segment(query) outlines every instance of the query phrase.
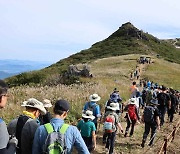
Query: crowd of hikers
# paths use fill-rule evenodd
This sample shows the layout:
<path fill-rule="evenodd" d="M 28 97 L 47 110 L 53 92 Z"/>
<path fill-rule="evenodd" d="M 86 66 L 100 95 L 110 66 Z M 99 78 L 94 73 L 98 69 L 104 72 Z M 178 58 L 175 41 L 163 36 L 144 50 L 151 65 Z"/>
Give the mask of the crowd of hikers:
<path fill-rule="evenodd" d="M 113 154 L 114 152 L 115 141 L 118 131 L 122 133 L 126 137 L 131 137 L 134 133 L 136 124 L 143 122 L 145 125 L 142 137 L 141 147 L 144 148 L 149 133 L 151 130 L 151 135 L 148 143 L 149 147 L 153 145 L 157 130 L 164 125 L 166 111 L 168 114 L 168 118 L 169 122 L 173 122 L 174 113 L 179 113 L 179 109 L 180 93 L 172 88 L 167 88 L 164 86 L 160 86 L 150 81 L 142 84 L 144 90 L 140 91 L 138 88 L 135 81 L 134 81 L 129 89 L 130 93 L 130 97 L 128 101 L 123 104 L 118 89 L 114 88 L 113 92 L 110 94 L 109 98 L 105 103 L 105 110 L 102 112 L 98 103 L 101 99 L 99 95 L 95 93 L 89 96 L 89 101 L 84 104 L 81 120 L 78 121 L 77 126 L 73 126 L 65 123 L 64 120 L 68 115 L 70 108 L 69 102 L 61 99 L 54 102 L 53 111 L 53 115 L 48 111 L 52 106 L 51 101 L 47 99 L 40 101 L 34 98 L 30 98 L 22 103 L 21 107 L 25 107 L 25 109 L 21 115 L 9 122 L 7 126 L 4 121 L 0 118 L 0 154 L 44 154 L 68 154 L 73 153 L 73 148 L 75 147 L 79 154 L 88 154 L 96 149 L 96 137 L 98 134 L 99 124 L 103 124 L 103 137 L 102 142 L 104 145 L 106 153 Z M 0 108 L 4 108 L 6 104 L 8 96 L 8 85 L 2 80 L 0 80 Z M 122 127 L 120 119 L 122 119 L 123 111 L 127 112 L 124 117 L 127 123 L 125 130 Z"/>

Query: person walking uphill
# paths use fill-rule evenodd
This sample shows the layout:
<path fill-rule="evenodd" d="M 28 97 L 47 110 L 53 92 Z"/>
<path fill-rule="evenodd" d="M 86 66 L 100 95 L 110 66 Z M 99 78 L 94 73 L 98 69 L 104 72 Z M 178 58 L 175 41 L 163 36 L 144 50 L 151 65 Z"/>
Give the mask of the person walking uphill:
<path fill-rule="evenodd" d="M 67 117 L 70 107 L 70 106 L 68 102 L 64 100 L 57 100 L 53 109 L 54 113 L 54 118 L 51 119 L 50 123 L 43 125 L 40 126 L 36 131 L 33 143 L 33 148 L 32 154 L 36 154 L 49 153 L 53 150 L 55 154 L 55 151 L 60 154 L 60 151 L 57 152 L 56 150 L 62 150 L 61 152 L 63 152 L 66 154 L 71 154 L 73 146 L 75 146 L 79 154 L 89 154 L 89 152 L 81 135 L 77 127 L 65 124 L 63 120 Z M 59 149 L 55 149 L 55 147 L 51 144 L 54 144 L 61 148 Z"/>
<path fill-rule="evenodd" d="M 100 110 L 100 106 L 96 103 L 101 99 L 101 97 L 97 95 L 99 94 L 92 94 L 94 95 L 90 95 L 89 100 L 90 98 L 90 102 L 87 102 L 84 106 L 83 111 L 85 112 L 87 110 L 91 110 L 93 112 L 93 116 L 95 116 L 95 119 L 93 121 L 95 125 L 97 131 L 97 126 L 98 118 L 102 117 L 101 116 Z"/>
<path fill-rule="evenodd" d="M 16 138 L 14 137 L 9 140 L 9 136 L 5 122 L 0 117 L 0 154 L 15 154 L 16 148 L 18 142 Z M 8 94 L 7 96 L 8 87 L 6 83 L 2 80 L 0 80 L 0 109 L 4 108 L 7 102 L 7 100 Z"/>
<path fill-rule="evenodd" d="M 170 109 L 171 107 L 171 101 L 170 97 L 166 92 L 166 87 L 162 86 L 162 92 L 160 92 L 157 96 L 159 106 L 158 106 L 160 117 L 160 125 L 163 126 L 164 122 L 165 112 L 166 114 L 167 109 Z"/>
<path fill-rule="evenodd" d="M 39 126 L 40 125 L 39 122 L 37 118 L 38 118 L 40 114 L 46 114 L 46 111 L 42 103 L 36 99 L 35 98 L 31 98 L 26 101 L 25 100 L 21 106 L 22 106 L 26 108 L 26 109 L 27 110 L 22 112 L 24 113 L 17 118 L 13 120 L 8 124 L 8 128 L 9 134 L 14 135 L 17 137 L 18 141 L 18 148 L 16 149 L 16 153 L 19 154 L 32 154 L 32 145 L 34 137 L 35 132 L 36 130 Z"/>
<path fill-rule="evenodd" d="M 82 120 L 80 120 L 77 126 L 81 133 L 82 137 L 83 138 L 85 142 L 87 147 L 88 147 L 89 152 L 90 152 L 96 148 L 96 137 L 95 132 L 96 130 L 95 125 L 92 121 L 95 117 L 94 115 L 93 117 L 93 112 L 89 110 L 86 111 L 86 112 L 82 114 Z"/>
<path fill-rule="evenodd" d="M 106 112 L 103 119 L 104 123 L 104 130 L 107 135 L 107 139 L 106 140 L 106 135 L 103 136 L 103 140 L 106 141 L 106 145 L 105 147 L 107 152 L 109 152 L 109 154 L 113 154 L 115 142 L 116 133 L 118 128 L 120 129 L 123 134 L 123 129 L 121 125 L 119 120 L 119 116 L 116 114 L 117 104 L 118 103 L 111 103 L 110 106 L 106 107 L 110 110 Z"/>
<path fill-rule="evenodd" d="M 127 125 L 124 137 L 127 137 L 128 132 L 131 125 L 130 137 L 131 136 L 132 136 L 134 132 L 134 127 L 136 123 L 140 118 L 138 112 L 138 110 L 135 104 L 136 104 L 136 102 L 135 98 L 131 98 L 130 100 L 129 98 L 129 103 L 125 108 L 124 110 L 126 111 L 127 109 L 128 113 L 127 111 L 125 118 L 127 119 L 126 122 L 127 120 Z"/>
<path fill-rule="evenodd" d="M 145 123 L 145 131 L 143 135 L 143 138 L 141 146 L 142 147 L 144 148 L 147 137 L 151 129 L 151 137 L 148 145 L 151 146 L 153 145 L 153 143 L 156 133 L 157 128 L 160 129 L 160 123 L 159 116 L 159 112 L 157 107 L 158 103 L 156 99 L 152 99 L 149 105 L 145 107 L 144 112 L 142 117 L 142 121 L 146 122 Z"/>

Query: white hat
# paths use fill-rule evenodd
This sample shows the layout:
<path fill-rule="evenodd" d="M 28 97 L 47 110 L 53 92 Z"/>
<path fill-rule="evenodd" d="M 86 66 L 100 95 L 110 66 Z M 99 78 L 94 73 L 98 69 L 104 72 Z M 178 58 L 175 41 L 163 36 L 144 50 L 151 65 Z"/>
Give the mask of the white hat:
<path fill-rule="evenodd" d="M 107 106 L 107 109 L 110 109 L 114 111 L 117 110 L 117 104 L 119 103 L 110 103 L 110 106 Z"/>
<path fill-rule="evenodd" d="M 130 99 L 129 100 L 129 104 L 136 104 L 136 98 L 132 98 Z"/>
<path fill-rule="evenodd" d="M 87 118 L 93 120 L 95 119 L 95 116 L 93 116 L 93 112 L 89 110 L 86 110 L 85 113 L 82 114 L 82 115 L 83 118 Z"/>
<path fill-rule="evenodd" d="M 48 108 L 52 107 L 51 101 L 47 99 L 44 99 L 43 102 L 44 107 Z"/>
<path fill-rule="evenodd" d="M 28 100 L 23 102 L 21 106 L 28 107 L 30 107 L 35 108 L 40 110 L 42 114 L 46 114 L 46 110 L 43 105 L 43 103 L 34 98 L 32 98 L 28 99 Z"/>
<path fill-rule="evenodd" d="M 101 98 L 101 97 L 97 95 L 99 94 L 92 94 L 94 95 L 90 95 L 89 100 L 90 98 L 90 101 L 96 102 L 100 100 Z"/>

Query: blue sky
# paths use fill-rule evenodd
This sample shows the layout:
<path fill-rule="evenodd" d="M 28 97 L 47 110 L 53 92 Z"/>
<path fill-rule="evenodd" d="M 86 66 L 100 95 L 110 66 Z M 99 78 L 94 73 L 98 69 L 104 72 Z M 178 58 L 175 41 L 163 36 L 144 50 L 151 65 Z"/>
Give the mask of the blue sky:
<path fill-rule="evenodd" d="M 68 0 L 0 0 L 0 59 L 19 59 L 26 60 L 45 61 L 56 62 L 75 53 L 88 48 L 93 44 L 106 38 L 119 28 L 124 23 L 129 21 L 139 29 L 152 34 L 157 37 L 162 39 L 171 38 L 180 38 L 180 15 L 179 11 L 180 1 L 176 0 L 171 1 L 169 0 L 125 0 Z"/>

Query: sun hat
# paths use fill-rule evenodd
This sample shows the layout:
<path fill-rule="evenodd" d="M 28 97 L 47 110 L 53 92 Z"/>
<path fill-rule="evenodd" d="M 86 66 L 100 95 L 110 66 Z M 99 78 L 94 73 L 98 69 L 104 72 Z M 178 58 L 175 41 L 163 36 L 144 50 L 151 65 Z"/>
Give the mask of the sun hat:
<path fill-rule="evenodd" d="M 70 107 L 69 102 L 65 100 L 64 100 L 60 99 L 62 100 L 57 100 L 54 107 L 55 110 L 68 111 L 69 111 Z"/>
<path fill-rule="evenodd" d="M 156 99 L 152 99 L 150 102 L 150 104 L 155 105 L 159 105 L 158 102 L 158 100 Z"/>
<path fill-rule="evenodd" d="M 136 104 L 136 98 L 130 98 L 129 100 L 129 104 Z"/>
<path fill-rule="evenodd" d="M 41 111 L 42 114 L 46 114 L 46 110 L 43 105 L 43 103 L 34 98 L 32 98 L 28 99 L 28 100 L 23 102 L 21 106 L 26 107 L 30 107 L 35 108 Z"/>
<path fill-rule="evenodd" d="M 93 112 L 89 110 L 86 110 L 85 113 L 82 114 L 82 117 L 85 118 L 93 120 L 95 119 L 95 116 L 93 116 Z"/>
<path fill-rule="evenodd" d="M 106 106 L 108 107 L 106 108 L 114 111 L 117 110 L 117 104 L 119 103 L 110 103 L 110 106 Z"/>
<path fill-rule="evenodd" d="M 96 102 L 100 100 L 101 98 L 101 97 L 97 95 L 99 94 L 92 94 L 94 95 L 90 95 L 89 100 L 90 98 L 90 101 Z"/>
<path fill-rule="evenodd" d="M 51 101 L 47 99 L 44 99 L 43 102 L 43 104 L 45 108 L 49 108 L 52 107 Z"/>

